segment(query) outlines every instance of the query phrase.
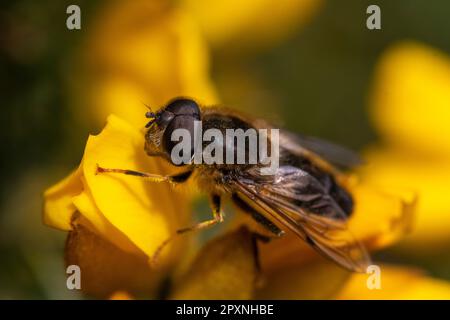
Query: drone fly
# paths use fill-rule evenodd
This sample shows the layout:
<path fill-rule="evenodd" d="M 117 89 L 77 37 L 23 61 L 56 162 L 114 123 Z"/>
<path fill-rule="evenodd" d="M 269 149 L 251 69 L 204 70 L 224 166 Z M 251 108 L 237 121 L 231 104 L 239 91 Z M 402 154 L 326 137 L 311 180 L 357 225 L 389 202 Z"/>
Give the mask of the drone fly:
<path fill-rule="evenodd" d="M 343 175 L 340 170 L 344 168 L 349 168 L 359 163 L 359 158 L 352 152 L 328 142 L 315 138 L 294 134 L 285 130 L 279 130 L 278 166 L 272 175 L 261 175 L 261 168 L 268 164 L 246 162 L 241 164 L 219 163 L 195 163 L 194 158 L 194 147 L 191 148 L 190 161 L 184 163 L 174 162 L 171 156 L 176 143 L 173 139 L 173 132 L 180 128 L 194 136 L 196 123 L 201 122 L 203 131 L 213 129 L 224 134 L 231 129 L 254 130 L 274 128 L 268 122 L 258 119 L 253 119 L 226 108 L 200 107 L 194 100 L 187 98 L 176 98 L 155 113 L 147 111 L 146 116 L 149 120 L 145 137 L 145 151 L 150 156 L 160 156 L 175 165 L 185 168 L 181 173 L 166 176 L 123 169 L 105 168 L 98 166 L 97 173 L 108 172 L 120 173 L 140 177 L 156 182 L 166 181 L 178 184 L 184 183 L 189 179 L 195 179 L 201 189 L 209 193 L 213 218 L 190 227 L 178 230 L 177 234 L 205 228 L 223 222 L 223 215 L 221 210 L 223 198 L 229 198 L 238 207 L 249 214 L 262 226 L 275 237 L 281 237 L 287 229 L 291 231 L 320 253 L 348 270 L 364 272 L 370 263 L 370 259 L 363 245 L 353 237 L 346 225 L 355 205 L 352 196 L 341 183 Z M 248 143 L 243 146 L 232 146 L 235 152 L 248 151 Z M 170 238 L 161 245 L 154 256 L 169 242 Z M 207 143 L 202 140 L 201 149 L 207 148 Z"/>

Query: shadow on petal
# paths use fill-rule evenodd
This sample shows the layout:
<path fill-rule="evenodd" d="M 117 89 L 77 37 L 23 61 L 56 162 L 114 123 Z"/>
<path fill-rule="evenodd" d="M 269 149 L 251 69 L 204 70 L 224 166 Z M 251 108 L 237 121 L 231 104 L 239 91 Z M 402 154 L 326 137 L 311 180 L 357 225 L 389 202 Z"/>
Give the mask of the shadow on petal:
<path fill-rule="evenodd" d="M 196 257 L 189 270 L 179 281 L 170 297 L 172 299 L 248 299 L 252 298 L 254 288 L 256 279 L 257 269 L 255 259 L 255 241 L 252 233 L 245 228 L 241 228 L 233 232 L 228 233 L 221 237 L 217 238 L 206 244 Z"/>
<path fill-rule="evenodd" d="M 135 296 L 150 297 L 157 297 L 158 292 L 161 284 L 164 279 L 164 273 L 150 269 L 145 254 L 138 255 L 127 253 L 101 237 L 82 224 L 76 219 L 73 224 L 73 231 L 69 232 L 66 244 L 65 255 L 66 265 L 79 265 L 81 272 L 81 290 L 88 295 L 97 298 L 108 298 L 115 292 L 119 290 L 128 292 Z"/>
<path fill-rule="evenodd" d="M 264 279 L 264 286 L 256 291 L 256 299 L 290 299 L 295 300 L 299 299 L 303 300 L 308 299 L 326 299 L 330 298 L 340 290 L 352 273 L 342 268 L 331 262 L 323 260 L 318 260 L 298 265 L 292 265 L 283 269 L 274 271 L 266 275 Z"/>

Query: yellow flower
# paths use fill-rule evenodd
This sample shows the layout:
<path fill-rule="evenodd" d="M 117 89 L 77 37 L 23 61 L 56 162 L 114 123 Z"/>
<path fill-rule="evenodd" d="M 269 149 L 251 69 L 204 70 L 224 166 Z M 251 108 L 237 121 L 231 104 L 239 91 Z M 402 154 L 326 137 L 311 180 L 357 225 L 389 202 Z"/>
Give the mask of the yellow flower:
<path fill-rule="evenodd" d="M 90 136 L 87 142 L 84 156 L 79 168 L 70 176 L 45 192 L 44 220 L 47 225 L 64 230 L 70 230 L 66 251 L 67 264 L 79 264 L 83 272 L 83 281 L 82 285 L 87 293 L 103 296 L 119 289 L 129 289 L 142 293 L 142 287 L 148 292 L 155 288 L 165 270 L 173 266 L 175 256 L 182 255 L 183 243 L 176 242 L 161 253 L 159 272 L 153 272 L 149 269 L 147 260 L 152 256 L 158 246 L 178 229 L 188 224 L 189 218 L 188 200 L 182 195 L 165 184 L 150 184 L 131 177 L 118 178 L 105 175 L 96 175 L 96 167 L 98 163 L 119 168 L 133 168 L 150 172 L 165 172 L 158 159 L 147 157 L 143 151 L 144 139 L 138 130 L 115 116 L 110 116 L 104 130 L 97 136 Z M 97 283 L 102 281 L 106 276 L 112 283 L 101 288 Z M 123 275 L 122 282 L 116 271 Z M 131 281 L 138 287 L 132 287 Z M 149 289 L 150 284 L 154 286 Z"/>
<path fill-rule="evenodd" d="M 81 165 L 73 174 L 45 192 L 44 220 L 47 225 L 69 231 L 66 247 L 66 264 L 78 264 L 82 271 L 82 291 L 96 297 L 108 297 L 121 290 L 145 297 L 158 297 L 160 286 L 182 259 L 188 241 L 173 241 L 161 252 L 157 268 L 151 268 L 149 260 L 161 243 L 181 228 L 189 225 L 189 203 L 182 193 L 178 192 L 166 183 L 156 184 L 147 182 L 135 177 L 103 175 L 96 175 L 97 163 L 108 166 L 164 173 L 157 160 L 146 155 L 143 149 L 143 135 L 124 121 L 111 115 L 104 130 L 98 135 L 89 137 Z M 242 229 L 221 240 L 217 240 L 203 250 L 203 256 L 195 262 L 192 271 L 179 280 L 180 285 L 172 294 L 174 298 L 207 295 L 213 296 L 250 298 L 255 275 L 255 265 L 253 257 L 253 244 L 250 238 L 250 233 Z M 211 287 L 218 281 L 229 288 L 218 285 L 219 289 L 203 292 L 202 286 Z M 202 276 L 203 282 L 191 280 Z"/>
<path fill-rule="evenodd" d="M 66 249 L 66 263 L 79 265 L 82 271 L 82 291 L 96 297 L 114 297 L 114 292 L 125 291 L 136 297 L 160 297 L 161 287 L 165 279 L 172 279 L 173 284 L 167 297 L 174 299 L 193 299 L 306 298 L 352 297 L 354 285 L 358 289 L 365 277 L 354 275 L 323 259 L 298 239 L 291 236 L 260 246 L 261 270 L 258 270 L 253 237 L 247 228 L 236 228 L 205 245 L 191 264 L 187 251 L 189 243 L 179 238 L 171 243 L 162 253 L 157 268 L 150 268 L 149 260 L 161 243 L 177 230 L 190 224 L 188 200 L 181 192 L 165 183 L 157 184 L 124 175 L 96 175 L 97 164 L 107 167 L 127 168 L 156 173 L 165 173 L 156 158 L 147 157 L 143 149 L 143 134 L 116 116 L 110 116 L 104 130 L 98 135 L 89 137 L 80 167 L 70 176 L 45 192 L 44 221 L 51 226 L 69 231 Z M 379 248 L 395 241 L 409 226 L 413 201 L 411 196 L 402 199 L 378 192 L 362 184 L 348 182 L 355 197 L 356 209 L 350 225 L 356 236 L 364 241 L 369 248 Z M 446 293 L 447 285 L 433 286 L 434 281 L 414 276 L 415 284 L 430 283 L 429 289 L 440 288 Z M 187 265 L 182 272 L 173 272 L 182 265 Z"/>
<path fill-rule="evenodd" d="M 378 64 L 372 96 L 371 109 L 375 125 L 381 135 L 381 144 L 368 149 L 366 156 L 369 166 L 360 171 L 365 180 L 382 187 L 397 188 L 406 188 L 417 192 L 419 196 L 417 211 L 417 219 L 412 233 L 403 243 L 406 252 L 412 254 L 429 252 L 447 246 L 450 242 L 450 200 L 448 196 L 450 175 L 450 61 L 449 57 L 435 49 L 415 42 L 405 42 L 394 46 L 386 51 Z"/>
<path fill-rule="evenodd" d="M 430 153 L 438 159 L 443 155 L 450 156 L 450 138 L 448 125 L 450 117 L 450 90 L 450 58 L 443 53 L 433 48 L 414 42 L 403 42 L 392 47 L 384 53 L 376 69 L 371 108 L 372 118 L 385 143 L 389 146 L 405 152 L 423 154 Z"/>

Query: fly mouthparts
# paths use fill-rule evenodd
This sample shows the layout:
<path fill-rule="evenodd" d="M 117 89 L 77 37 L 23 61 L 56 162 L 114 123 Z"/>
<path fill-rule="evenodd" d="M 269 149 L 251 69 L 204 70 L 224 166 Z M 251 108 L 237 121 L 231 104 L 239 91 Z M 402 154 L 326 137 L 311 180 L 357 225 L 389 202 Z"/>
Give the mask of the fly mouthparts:
<path fill-rule="evenodd" d="M 155 118 L 155 113 L 154 113 L 150 111 L 148 112 L 146 112 L 145 117 L 147 118 L 151 118 L 151 119 Z"/>
<path fill-rule="evenodd" d="M 155 121 L 155 119 L 152 119 L 152 120 L 148 122 L 145 126 L 145 128 L 149 128 Z"/>

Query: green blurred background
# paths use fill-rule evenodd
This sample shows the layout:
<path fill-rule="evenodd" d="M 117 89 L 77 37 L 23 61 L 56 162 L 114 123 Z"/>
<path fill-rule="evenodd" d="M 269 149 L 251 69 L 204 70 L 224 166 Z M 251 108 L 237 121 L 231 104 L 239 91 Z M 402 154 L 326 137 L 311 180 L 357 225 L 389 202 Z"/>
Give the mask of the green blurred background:
<path fill-rule="evenodd" d="M 64 176 L 79 163 L 88 133 L 96 133 L 102 128 L 92 120 L 80 118 L 71 84 L 77 65 L 77 54 L 91 23 L 103 5 L 103 1 L 76 1 L 82 9 L 82 31 L 69 31 L 66 27 L 66 9 L 73 1 L 50 0 L 42 1 L 21 0 L 15 1 L 3 1 L 0 5 L 0 83 L 2 104 L 1 129 L 2 155 L 1 159 L 0 264 L 0 299 L 21 298 L 30 299 L 79 298 L 79 294 L 66 290 L 62 254 L 66 234 L 46 227 L 41 223 L 42 191 Z M 223 103 L 246 110 L 254 110 L 262 116 L 280 121 L 293 130 L 329 139 L 357 150 L 377 140 L 376 132 L 371 126 L 367 111 L 367 101 L 375 64 L 382 51 L 397 40 L 415 39 L 450 54 L 450 2 L 445 0 L 345 1 L 326 1 L 316 16 L 281 42 L 263 49 L 241 52 L 239 43 L 229 43 L 227 49 L 211 47 L 212 78 Z M 378 254 L 377 259 L 421 266 L 435 276 L 450 279 L 450 256 L 441 252 L 420 258 L 406 256 L 392 249 Z M 382 10 L 382 31 L 370 31 L 365 27 L 366 9 L 369 4 L 378 4 Z M 251 84 L 247 86 L 237 85 L 235 80 L 244 74 Z"/>

